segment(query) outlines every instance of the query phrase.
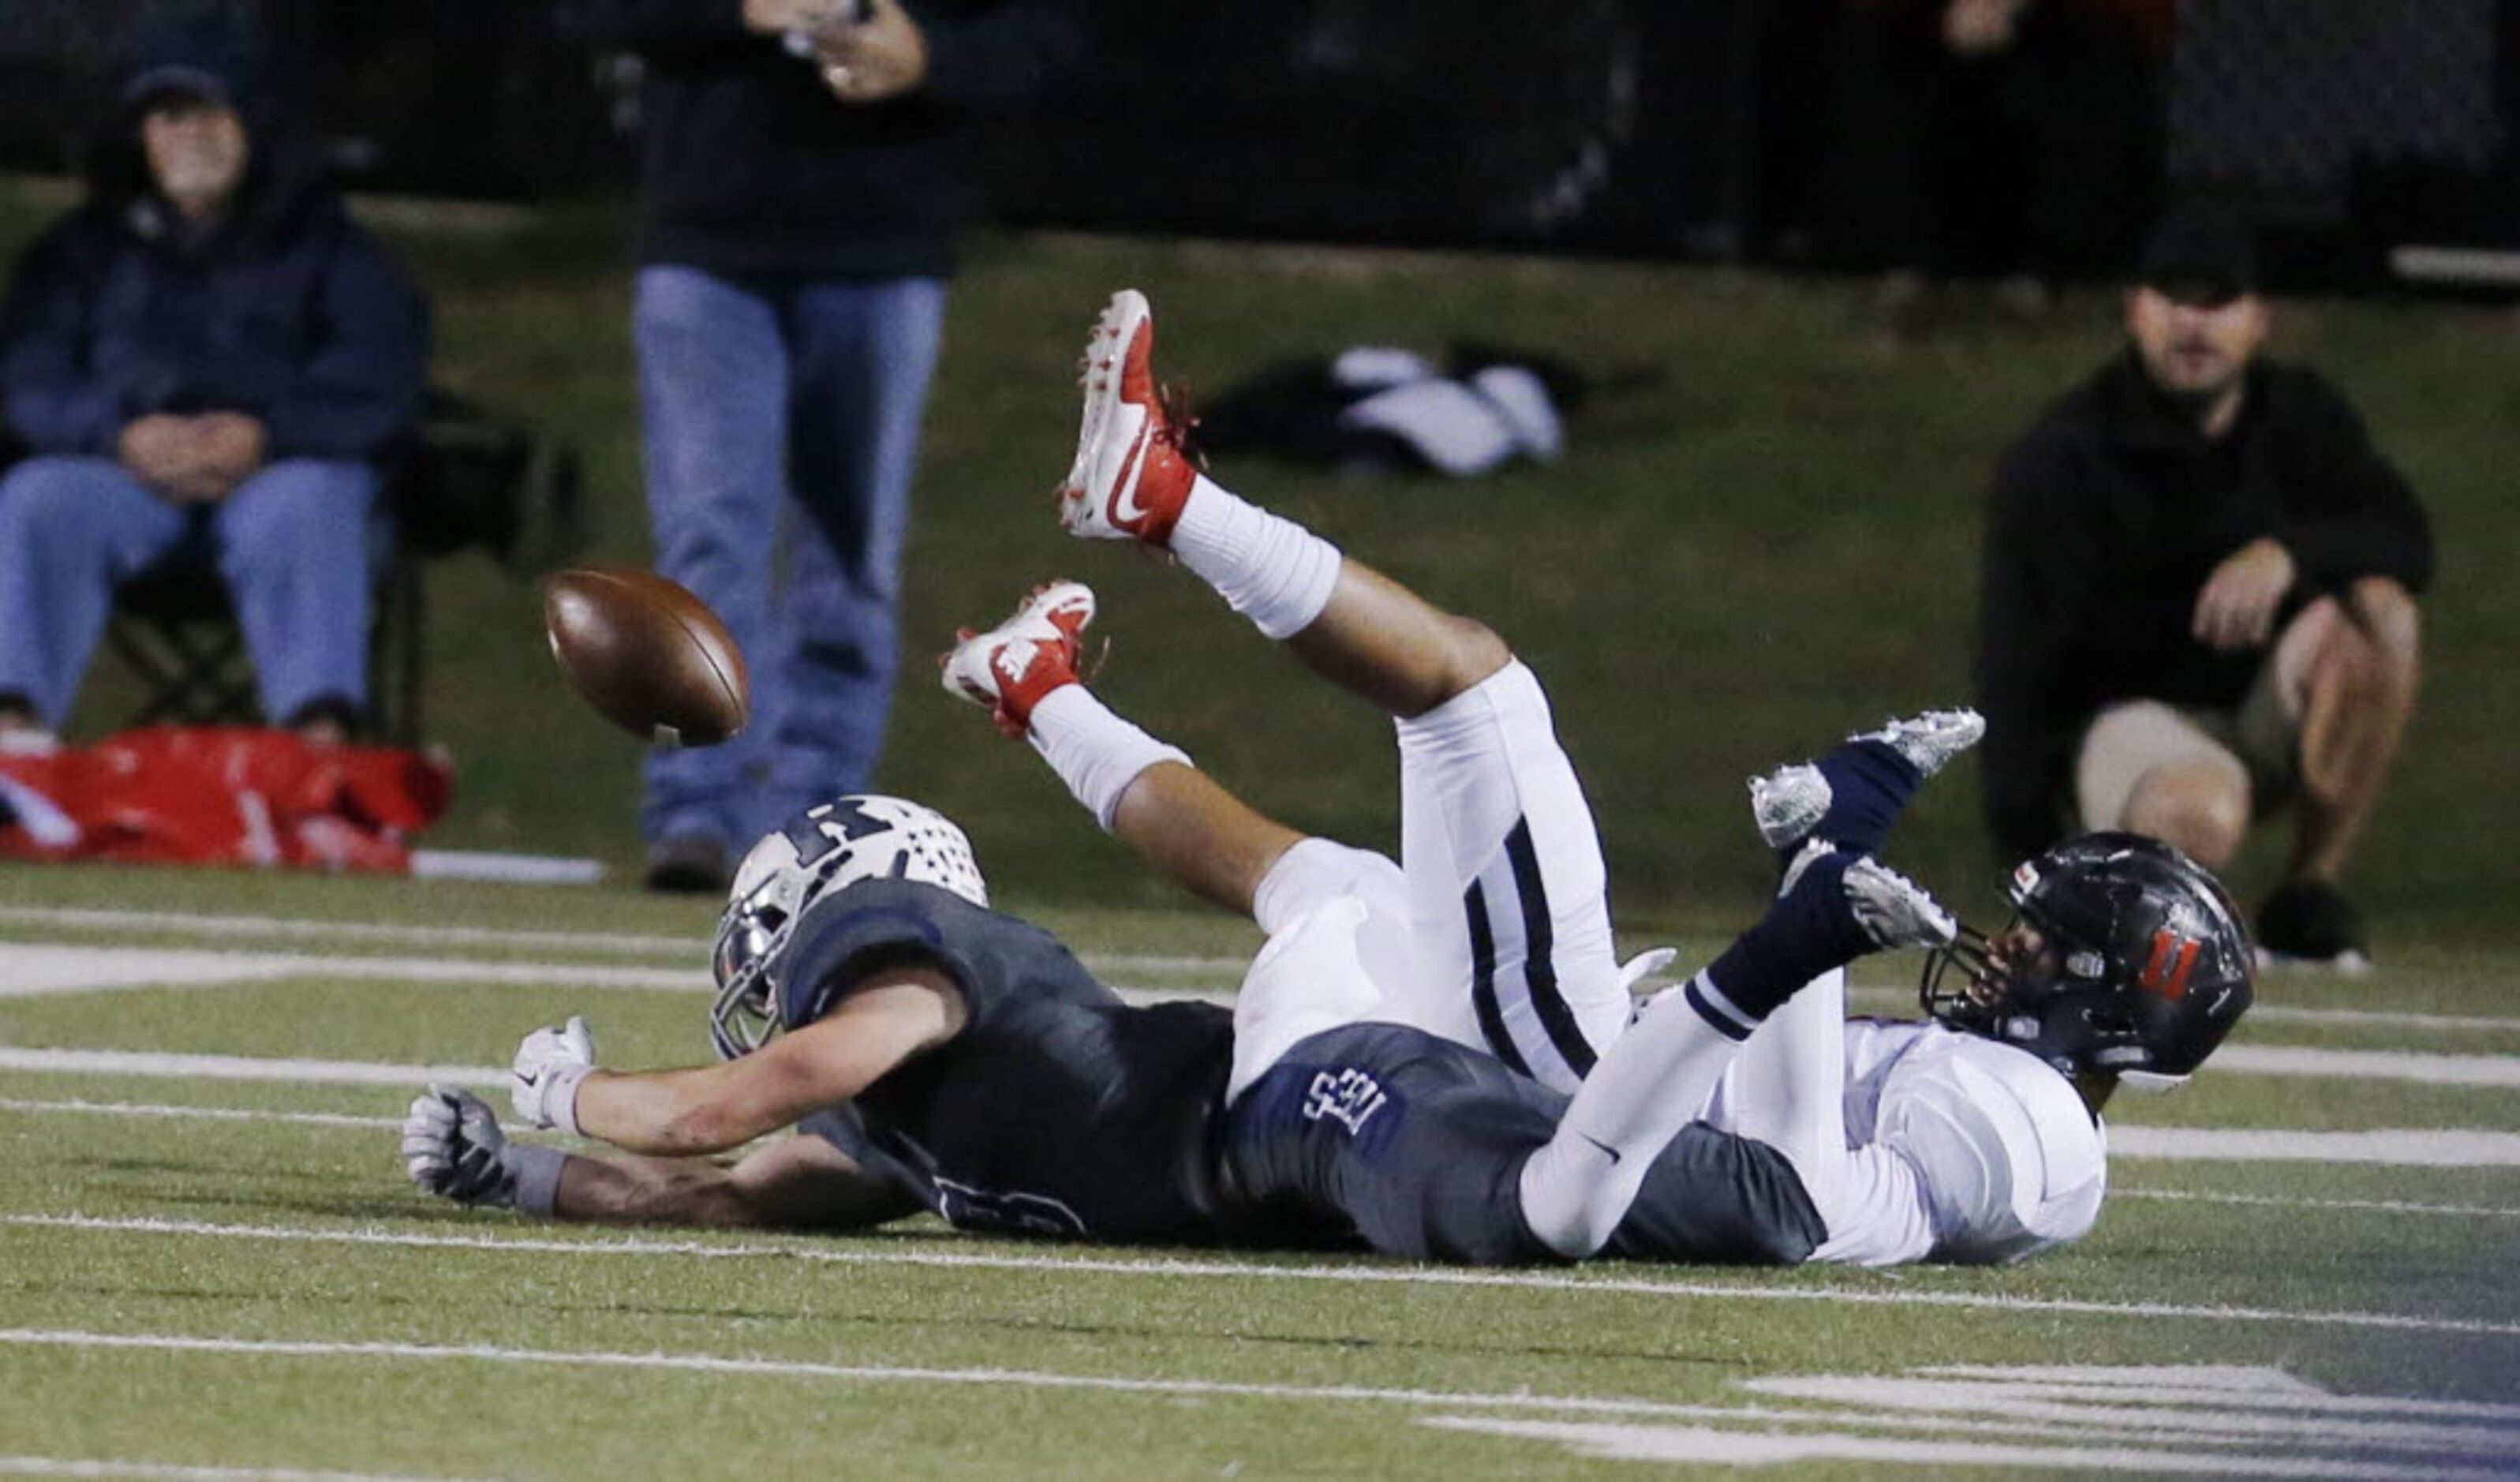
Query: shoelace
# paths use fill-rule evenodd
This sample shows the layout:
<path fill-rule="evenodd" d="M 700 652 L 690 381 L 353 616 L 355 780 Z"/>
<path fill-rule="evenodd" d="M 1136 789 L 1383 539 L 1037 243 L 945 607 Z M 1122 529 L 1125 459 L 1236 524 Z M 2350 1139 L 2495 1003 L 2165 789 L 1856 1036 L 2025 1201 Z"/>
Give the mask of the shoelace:
<path fill-rule="evenodd" d="M 1156 387 L 1156 399 L 1163 418 L 1163 429 L 1158 437 L 1203 473 L 1208 466 L 1206 455 L 1193 436 L 1201 421 L 1193 412 L 1191 387 L 1187 382 L 1159 382 Z"/>

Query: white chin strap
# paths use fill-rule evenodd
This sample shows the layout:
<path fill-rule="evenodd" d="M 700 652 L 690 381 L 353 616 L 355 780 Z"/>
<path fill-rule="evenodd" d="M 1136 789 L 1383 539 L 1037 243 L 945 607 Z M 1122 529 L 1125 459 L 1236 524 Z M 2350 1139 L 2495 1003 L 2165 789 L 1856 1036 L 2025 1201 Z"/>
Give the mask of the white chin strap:
<path fill-rule="evenodd" d="M 2158 1095 L 2173 1091 L 2186 1084 L 2189 1078 L 2185 1075 L 2172 1075 L 2148 1071 L 2127 1070 L 2116 1073 L 2119 1083 L 2134 1092 L 2148 1095 Z"/>

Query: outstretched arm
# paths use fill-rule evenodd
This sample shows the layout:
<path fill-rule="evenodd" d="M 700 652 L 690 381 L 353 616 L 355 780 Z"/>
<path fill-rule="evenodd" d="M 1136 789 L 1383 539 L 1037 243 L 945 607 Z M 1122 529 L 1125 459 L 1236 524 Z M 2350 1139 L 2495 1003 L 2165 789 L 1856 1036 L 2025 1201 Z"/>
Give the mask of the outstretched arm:
<path fill-rule="evenodd" d="M 654 1223 L 722 1228 L 767 1228 L 833 1231 L 867 1228 L 917 1212 L 921 1206 L 907 1193 L 868 1174 L 848 1155 L 817 1136 L 800 1135 L 774 1142 L 732 1165 L 701 1158 L 652 1158 L 627 1154 L 568 1155 L 561 1171 L 551 1215 L 564 1220 L 610 1223 Z"/>
<path fill-rule="evenodd" d="M 488 1104 L 467 1092 L 433 1086 L 415 1100 L 403 1126 L 402 1152 L 413 1182 L 429 1192 L 469 1206 L 516 1209 L 537 1216 L 584 1222 L 671 1224 L 711 1227 L 843 1230 L 876 1225 L 916 1211 L 915 1197 L 863 1169 L 852 1157 L 820 1137 L 803 1135 L 772 1143 L 732 1165 L 702 1158 L 654 1158 L 621 1153 L 568 1154 L 548 1146 L 511 1143 Z"/>
<path fill-rule="evenodd" d="M 897 966 L 851 990 L 823 1019 L 774 1039 L 755 1053 L 713 1065 L 641 1072 L 591 1071 L 576 1086 L 566 1126 L 633 1153 L 675 1156 L 728 1151 L 854 1098 L 908 1057 L 949 1040 L 966 1021 L 962 998 L 949 975 L 929 965 Z"/>
<path fill-rule="evenodd" d="M 728 1151 L 853 1099 L 909 1057 L 949 1041 L 968 1021 L 961 990 L 942 967 L 922 962 L 898 964 L 854 981 L 825 1016 L 736 1059 L 706 1066 L 635 1072 L 598 1070 L 592 1039 L 581 1018 L 526 1036 L 512 1066 L 511 1094 L 518 1114 L 534 1125 L 604 1140 L 628 1152 L 660 1156 L 685 1156 Z"/>

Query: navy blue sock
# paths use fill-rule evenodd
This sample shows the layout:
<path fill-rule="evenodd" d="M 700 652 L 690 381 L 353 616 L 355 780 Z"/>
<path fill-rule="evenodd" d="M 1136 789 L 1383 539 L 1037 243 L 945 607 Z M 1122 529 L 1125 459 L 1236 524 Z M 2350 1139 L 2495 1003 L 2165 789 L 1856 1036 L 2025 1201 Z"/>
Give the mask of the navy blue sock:
<path fill-rule="evenodd" d="M 1745 1014 L 1761 1020 L 1811 980 L 1874 950 L 1875 945 L 1859 924 L 1845 896 L 1843 874 L 1859 856 L 1839 850 L 1818 857 L 1807 867 L 1791 890 L 1774 900 L 1762 920 L 1744 931 L 1705 970 L 1705 975 Z"/>
<path fill-rule="evenodd" d="M 1809 834 L 1858 854 L 1878 854 L 1904 810 L 1926 779 L 1921 771 L 1888 743 L 1871 738 L 1847 741 L 1813 763 L 1831 786 L 1831 804 Z M 1779 851 L 1789 861 L 1794 849 Z"/>

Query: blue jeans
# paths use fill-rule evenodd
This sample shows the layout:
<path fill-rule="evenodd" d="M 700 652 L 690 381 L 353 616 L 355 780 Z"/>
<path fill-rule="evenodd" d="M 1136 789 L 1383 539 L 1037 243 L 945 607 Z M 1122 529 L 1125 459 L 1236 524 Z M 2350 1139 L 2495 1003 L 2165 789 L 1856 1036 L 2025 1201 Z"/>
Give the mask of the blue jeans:
<path fill-rule="evenodd" d="M 173 506 L 146 488 L 117 463 L 101 457 L 46 457 L 25 459 L 0 479 L 0 691 L 22 694 L 47 727 L 59 730 L 69 712 L 110 612 L 116 584 L 161 560 L 178 555 L 213 561 L 231 595 L 268 717 L 280 722 L 316 698 L 335 697 L 365 705 L 372 591 L 372 519 L 381 480 L 372 466 L 354 462 L 291 458 L 266 466 L 215 506 Z"/>
<path fill-rule="evenodd" d="M 652 753 L 640 825 L 647 839 L 704 836 L 741 848 L 803 807 L 866 787 L 881 746 L 897 666 L 900 567 L 922 416 L 941 342 L 946 287 L 938 280 L 842 282 L 721 276 L 678 265 L 641 270 L 634 315 L 656 569 L 689 588 L 722 617 L 747 659 L 754 716 L 744 735 L 718 746 Z"/>

